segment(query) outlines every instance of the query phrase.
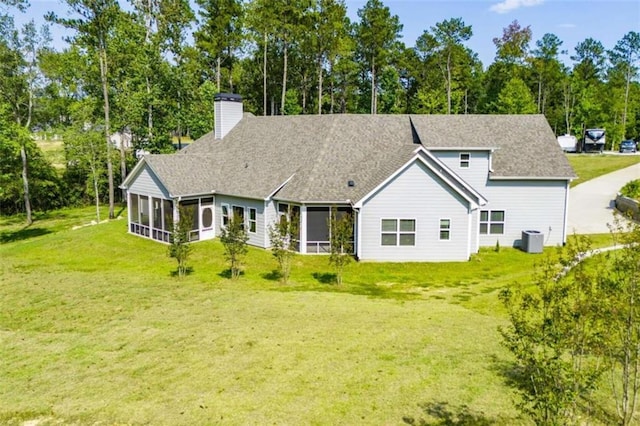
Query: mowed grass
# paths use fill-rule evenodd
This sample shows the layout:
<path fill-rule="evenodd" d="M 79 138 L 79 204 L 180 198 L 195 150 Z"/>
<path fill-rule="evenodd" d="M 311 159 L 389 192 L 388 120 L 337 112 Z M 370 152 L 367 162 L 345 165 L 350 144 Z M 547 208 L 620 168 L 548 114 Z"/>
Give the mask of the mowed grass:
<path fill-rule="evenodd" d="M 41 149 L 45 157 L 50 164 L 55 168 L 61 170 L 66 167 L 64 147 L 64 142 L 60 139 L 56 140 L 37 140 L 36 142 L 37 146 Z"/>
<path fill-rule="evenodd" d="M 567 157 L 578 178 L 571 182 L 571 187 L 605 174 L 640 163 L 640 156 L 636 155 L 604 155 L 590 153 L 592 154 L 567 154 Z"/>
<path fill-rule="evenodd" d="M 0 360 L 0 424 L 16 424 L 37 419 L 43 424 L 399 424 L 461 417 L 491 424 L 526 424 L 513 407 L 513 395 L 505 383 L 504 372 L 511 358 L 501 346 L 497 326 L 507 323 L 496 293 L 505 284 L 528 281 L 534 261 L 540 257 L 507 248 L 483 251 L 467 263 L 421 264 L 354 263 L 347 268 L 344 285 L 330 283 L 331 271 L 325 256 L 297 256 L 290 285 L 272 279 L 275 264 L 269 252 L 251 248 L 245 274 L 236 282 L 227 279 L 221 246 L 217 241 L 195 244 L 191 263 L 194 272 L 182 280 L 172 276 L 175 264 L 166 254 L 166 246 L 126 234 L 125 220 L 72 230 L 57 228 L 74 221 L 70 210 L 65 220 L 59 216 L 52 232 L 12 239 L 0 245 Z M 0 222 L 3 236 L 21 231 L 19 223 Z M 90 219 L 90 208 L 76 212 L 78 220 Z"/>

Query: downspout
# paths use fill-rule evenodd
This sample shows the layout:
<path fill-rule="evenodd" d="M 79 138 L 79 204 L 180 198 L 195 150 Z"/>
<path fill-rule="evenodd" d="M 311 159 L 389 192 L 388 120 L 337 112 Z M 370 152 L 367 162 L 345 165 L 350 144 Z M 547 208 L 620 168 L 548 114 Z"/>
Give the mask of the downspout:
<path fill-rule="evenodd" d="M 354 235 L 354 243 L 356 246 L 356 256 L 358 260 L 362 259 L 361 247 L 360 238 L 362 223 L 360 209 L 352 207 L 356 215 L 356 227 Z"/>
<path fill-rule="evenodd" d="M 471 205 L 468 210 L 468 229 L 467 250 L 467 260 L 471 259 L 470 258 L 471 252 L 471 242 L 472 234 L 471 236 L 472 228 L 472 212 Z"/>
<path fill-rule="evenodd" d="M 568 220 L 569 198 L 569 188 L 570 180 L 566 181 L 565 191 L 564 220 L 562 232 L 562 241 L 563 245 L 565 245 L 567 241 L 567 232 Z"/>

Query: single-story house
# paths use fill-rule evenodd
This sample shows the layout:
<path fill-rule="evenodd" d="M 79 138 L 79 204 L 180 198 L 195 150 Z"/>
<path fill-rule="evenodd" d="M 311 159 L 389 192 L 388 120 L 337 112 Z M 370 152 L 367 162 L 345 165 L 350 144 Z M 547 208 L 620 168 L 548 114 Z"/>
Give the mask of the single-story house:
<path fill-rule="evenodd" d="M 537 230 L 543 234 L 545 246 L 566 243 L 569 184 L 575 175 L 543 115 L 366 115 L 344 114 L 292 116 L 255 116 L 243 113 L 242 98 L 233 94 L 218 94 L 215 99 L 215 129 L 176 154 L 144 155 L 122 184 L 128 195 L 128 229 L 130 233 L 165 242 L 169 242 L 171 225 L 178 218 L 178 206 L 184 206 L 193 217 L 192 241 L 216 238 L 233 213 L 243 218 L 251 246 L 270 247 L 268 228 L 282 215 L 297 214 L 300 220 L 299 249 L 300 253 L 328 253 L 330 240 L 329 217 L 331 207 L 352 213 L 354 218 L 354 246 L 357 259 L 375 261 L 465 261 L 482 246 L 520 246 L 523 230 Z"/>

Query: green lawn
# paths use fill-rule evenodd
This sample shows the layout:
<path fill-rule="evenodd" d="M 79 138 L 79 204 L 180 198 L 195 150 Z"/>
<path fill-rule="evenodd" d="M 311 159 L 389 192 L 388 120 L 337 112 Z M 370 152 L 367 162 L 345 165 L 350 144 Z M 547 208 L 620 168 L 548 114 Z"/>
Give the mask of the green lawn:
<path fill-rule="evenodd" d="M 593 154 L 568 154 L 567 157 L 571 165 L 578 176 L 579 177 L 570 183 L 572 187 L 594 178 L 632 165 L 640 163 L 640 156 L 636 155 L 601 155 Z"/>
<path fill-rule="evenodd" d="M 346 270 L 343 286 L 330 283 L 331 272 L 325 256 L 297 256 L 289 285 L 273 280 L 274 259 L 266 250 L 250 249 L 246 274 L 235 283 L 226 277 L 221 245 L 216 241 L 195 244 L 191 263 L 194 271 L 184 279 L 174 278 L 175 262 L 166 256 L 166 246 L 127 234 L 124 219 L 71 230 L 71 226 L 91 221 L 93 210 L 66 210 L 40 217 L 33 227 L 25 229 L 17 219 L 0 218 L 0 423 L 10 425 L 38 419 L 43 424 L 386 424 L 528 424 L 513 408 L 513 394 L 505 383 L 510 357 L 501 346 L 497 326 L 505 324 L 505 313 L 496 296 L 500 288 L 515 282 L 528 283 L 534 262 L 541 257 L 509 248 L 484 250 L 469 262 L 433 264 L 352 263 Z"/>

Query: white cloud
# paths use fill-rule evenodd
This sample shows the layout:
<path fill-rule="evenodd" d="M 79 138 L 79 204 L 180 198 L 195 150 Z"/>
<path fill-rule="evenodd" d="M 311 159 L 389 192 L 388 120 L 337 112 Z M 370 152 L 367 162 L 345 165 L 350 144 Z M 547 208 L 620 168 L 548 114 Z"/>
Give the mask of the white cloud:
<path fill-rule="evenodd" d="M 502 14 L 518 9 L 522 7 L 527 7 L 536 6 L 542 4 L 545 0 L 506 0 L 495 4 L 490 7 L 490 10 L 497 13 Z"/>

